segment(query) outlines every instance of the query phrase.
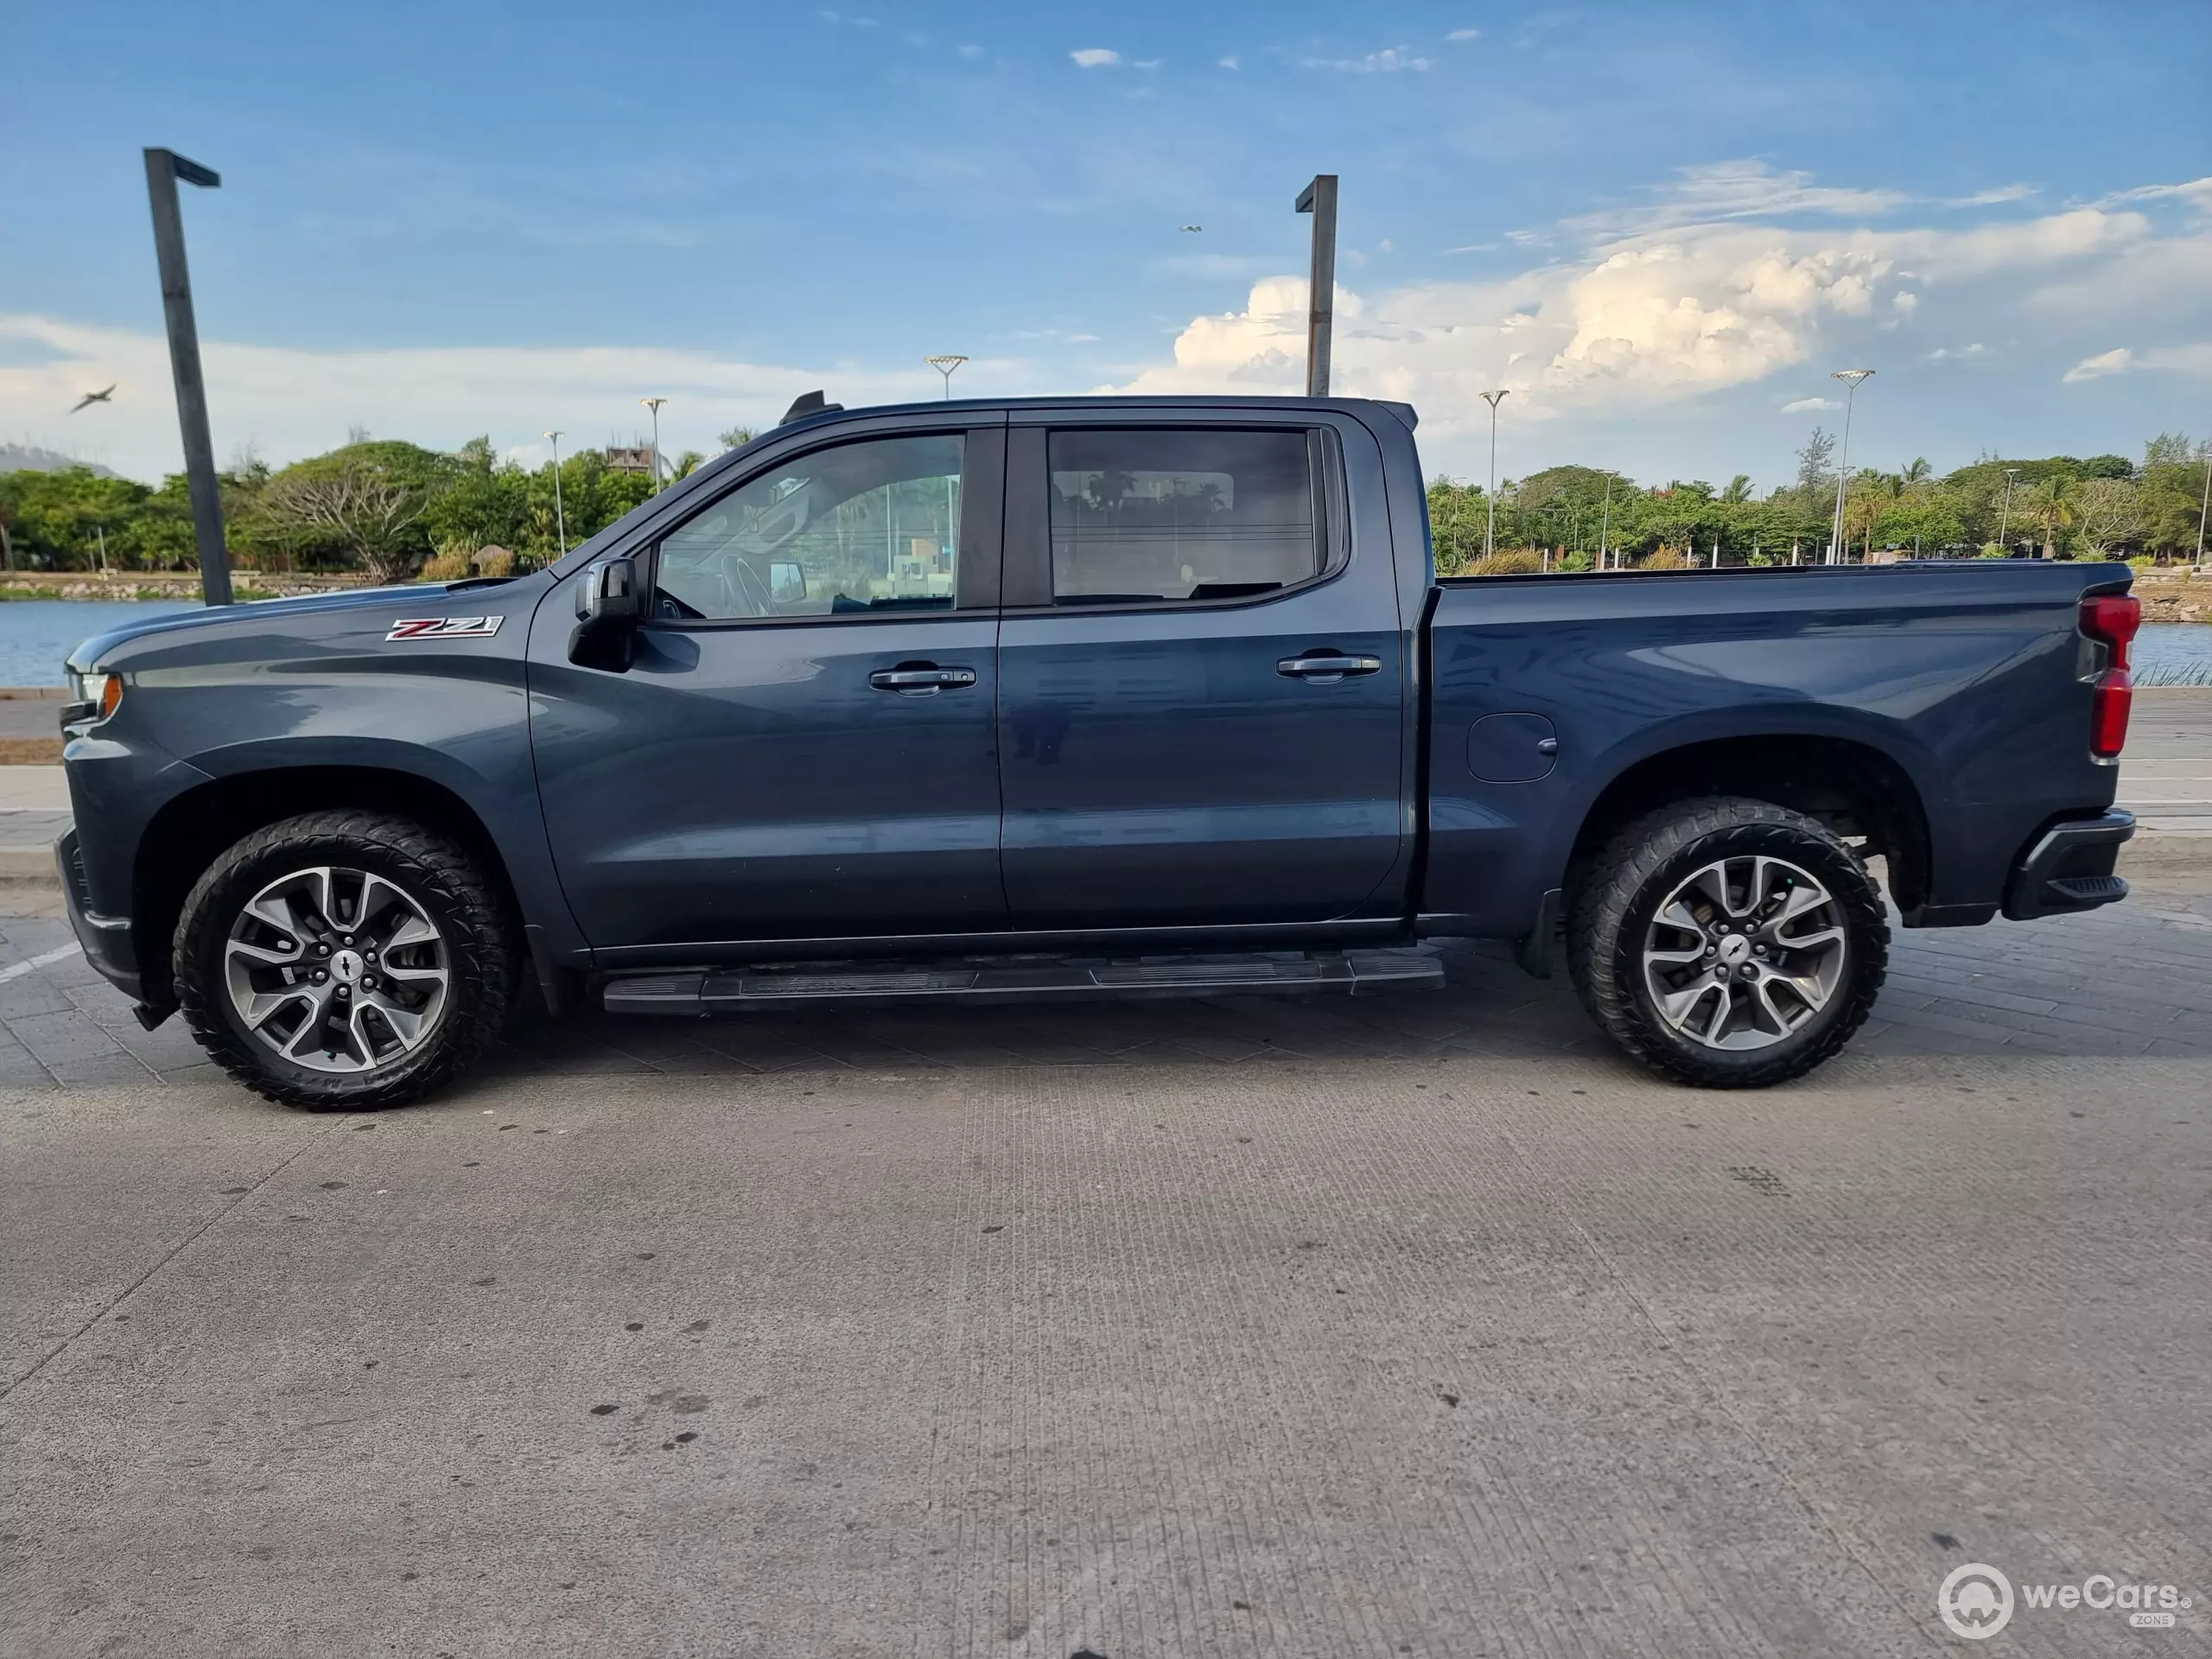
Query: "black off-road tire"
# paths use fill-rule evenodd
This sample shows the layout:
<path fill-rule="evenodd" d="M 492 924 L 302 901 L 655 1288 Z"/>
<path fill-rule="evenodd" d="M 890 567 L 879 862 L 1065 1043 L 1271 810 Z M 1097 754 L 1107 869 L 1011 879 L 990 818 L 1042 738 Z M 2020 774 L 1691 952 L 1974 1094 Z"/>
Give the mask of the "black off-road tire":
<path fill-rule="evenodd" d="M 496 1039 L 505 1021 L 518 975 L 518 931 L 497 886 L 463 849 L 412 820 L 365 810 L 342 809 L 310 813 L 267 826 L 239 840 L 209 867 L 185 899 L 174 939 L 174 975 L 181 1010 L 196 1041 L 237 1082 L 270 1099 L 312 1111 L 352 1111 L 400 1105 L 420 1099 L 463 1075 Z M 327 865 L 368 871 L 399 885 L 431 917 L 449 950 L 448 1001 L 438 1024 L 416 1052 L 386 1066 L 354 1075 L 317 1071 L 290 1063 L 251 1035 L 234 1010 L 225 982 L 224 954 L 232 922 L 263 887 L 296 868 Z"/>
<path fill-rule="evenodd" d="M 1866 1019 L 1885 976 L 1889 932 L 1879 889 L 1853 849 L 1815 820 L 1771 803 L 1738 797 L 1709 797 L 1678 802 L 1646 815 L 1622 829 L 1598 859 L 1572 899 L 1567 933 L 1570 976 L 1594 1021 L 1627 1053 L 1663 1077 L 1695 1087 L 1761 1088 L 1803 1076 L 1837 1053 Z M 1654 1004 L 1643 972 L 1643 945 L 1653 917 L 1677 883 L 1718 858 L 1755 854 L 1779 856 L 1818 878 L 1838 904 L 1845 932 L 1844 980 L 1822 1009 L 1771 1046 L 1737 1052 L 1708 1047 L 1669 1027 Z"/>

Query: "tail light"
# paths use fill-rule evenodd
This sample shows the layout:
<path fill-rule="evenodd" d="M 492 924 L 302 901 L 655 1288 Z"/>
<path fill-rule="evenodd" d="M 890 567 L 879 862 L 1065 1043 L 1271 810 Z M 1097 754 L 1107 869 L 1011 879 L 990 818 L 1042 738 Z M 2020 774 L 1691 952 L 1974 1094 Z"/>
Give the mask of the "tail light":
<path fill-rule="evenodd" d="M 2124 747 L 2132 705 L 2133 687 L 2128 649 L 2140 626 L 2139 601 L 2126 594 L 2087 596 L 2080 602 L 2079 631 L 2107 647 L 2107 662 L 2094 681 L 2092 710 L 2091 751 L 2099 759 L 2117 758 Z"/>

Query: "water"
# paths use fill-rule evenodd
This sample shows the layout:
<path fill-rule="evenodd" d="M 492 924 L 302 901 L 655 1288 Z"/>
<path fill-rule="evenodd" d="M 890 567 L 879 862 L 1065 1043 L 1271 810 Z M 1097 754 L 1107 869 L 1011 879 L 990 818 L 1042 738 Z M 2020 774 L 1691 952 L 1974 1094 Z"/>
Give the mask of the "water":
<path fill-rule="evenodd" d="M 114 601 L 0 601 L 0 686 L 61 685 L 64 682 L 63 664 L 69 652 L 82 641 L 127 621 L 200 607 L 197 602 Z"/>
<path fill-rule="evenodd" d="M 2177 685 L 2212 686 L 2212 625 L 2183 622 L 2145 624 L 2140 631 L 2130 656 L 2138 685 Z"/>
<path fill-rule="evenodd" d="M 198 608 L 194 602 L 26 601 L 0 602 L 0 686 L 57 685 L 63 683 L 62 663 L 70 651 L 81 641 L 127 620 Z M 2139 684 L 2212 685 L 2212 626 L 2186 623 L 2145 624 L 2138 638 L 2133 657 Z"/>

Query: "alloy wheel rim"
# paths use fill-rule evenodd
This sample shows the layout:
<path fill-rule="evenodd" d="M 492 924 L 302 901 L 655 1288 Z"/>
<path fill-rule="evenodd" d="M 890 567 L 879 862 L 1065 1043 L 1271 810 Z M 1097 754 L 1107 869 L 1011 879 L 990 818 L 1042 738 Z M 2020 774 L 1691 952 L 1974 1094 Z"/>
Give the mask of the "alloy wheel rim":
<path fill-rule="evenodd" d="M 327 1073 L 359 1075 L 389 1068 L 419 1051 L 444 1018 L 451 986 L 447 941 L 419 901 L 396 883 L 372 872 L 338 866 L 297 869 L 268 883 L 240 908 L 225 944 L 225 980 L 234 1014 L 256 1041 L 289 1064 Z"/>
<path fill-rule="evenodd" d="M 1646 988 L 1660 1019 L 1672 1032 L 1704 1047 L 1729 1051 L 1757 1051 L 1786 1040 L 1827 1007 L 1843 980 L 1848 950 L 1842 906 L 1823 883 L 1800 865 L 1773 856 L 1750 855 L 1713 860 L 1682 879 L 1659 906 L 1646 931 L 1642 959 Z"/>

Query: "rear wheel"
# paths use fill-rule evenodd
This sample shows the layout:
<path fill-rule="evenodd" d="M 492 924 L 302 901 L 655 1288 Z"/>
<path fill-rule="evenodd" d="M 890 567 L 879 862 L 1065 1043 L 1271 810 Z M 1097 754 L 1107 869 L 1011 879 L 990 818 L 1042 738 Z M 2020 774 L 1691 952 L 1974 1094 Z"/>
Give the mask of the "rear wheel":
<path fill-rule="evenodd" d="M 1672 1080 L 1707 1087 L 1759 1087 L 1802 1075 L 1836 1053 L 1866 1018 L 1885 974 L 1888 931 L 1878 891 L 1855 851 L 1816 821 L 1772 804 L 1737 797 L 1679 802 L 1628 825 L 1608 847 L 1578 895 L 1569 925 L 1569 970 L 1592 1017 L 1630 1054 Z"/>
<path fill-rule="evenodd" d="M 271 1098 L 314 1109 L 353 1109 L 404 1103 L 430 1092 L 465 1071 L 499 1033 L 516 978 L 512 931 L 493 886 L 462 849 L 410 820 L 363 811 L 335 810 L 298 817 L 254 832 L 230 849 L 202 875 L 185 903 L 175 938 L 174 969 L 181 1009 L 201 1046 L 237 1080 Z"/>

